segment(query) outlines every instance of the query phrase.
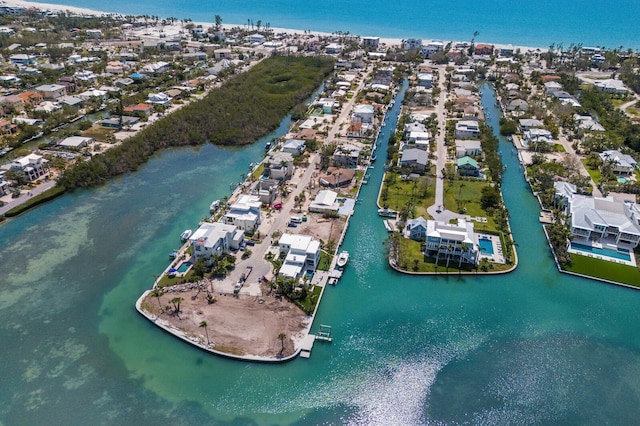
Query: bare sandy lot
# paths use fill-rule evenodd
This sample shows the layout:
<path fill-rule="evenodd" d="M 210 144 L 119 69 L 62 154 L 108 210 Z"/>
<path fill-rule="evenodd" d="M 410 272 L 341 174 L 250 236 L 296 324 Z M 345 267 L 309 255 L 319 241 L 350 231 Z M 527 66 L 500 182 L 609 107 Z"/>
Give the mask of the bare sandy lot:
<path fill-rule="evenodd" d="M 202 345 L 207 345 L 207 332 L 209 348 L 238 356 L 249 355 L 272 358 L 285 357 L 294 353 L 296 342 L 303 338 L 309 319 L 301 309 L 283 297 L 275 297 L 275 291 L 271 292 L 268 286 L 263 285 L 262 292 L 264 296 L 259 297 L 240 295 L 236 297 L 231 294 L 215 293 L 216 301 L 210 305 L 207 300 L 207 283 L 200 284 L 202 289 L 198 295 L 197 284 L 187 285 L 179 285 L 167 288 L 160 298 L 160 305 L 164 308 L 162 313 L 157 300 L 150 293 L 142 303 L 143 309 L 181 330 L 187 336 L 200 341 Z M 171 301 L 175 297 L 182 297 L 179 316 L 175 314 Z M 286 334 L 283 351 L 282 342 L 278 338 L 280 333 Z M 206 329 L 199 325 L 205 320 L 207 324 Z"/>

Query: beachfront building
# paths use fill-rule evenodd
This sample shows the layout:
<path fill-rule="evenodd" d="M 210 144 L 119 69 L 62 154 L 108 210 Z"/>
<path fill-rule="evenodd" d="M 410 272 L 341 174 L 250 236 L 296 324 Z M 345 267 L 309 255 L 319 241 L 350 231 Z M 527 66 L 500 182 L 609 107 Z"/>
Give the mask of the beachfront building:
<path fill-rule="evenodd" d="M 235 226 L 217 222 L 213 223 L 203 222 L 197 230 L 193 233 L 189 239 L 189 243 L 192 249 L 194 259 L 203 258 L 210 263 L 212 257 L 228 253 L 233 249 L 238 249 L 244 238 L 244 231 L 238 230 Z"/>
<path fill-rule="evenodd" d="M 380 41 L 380 37 L 374 37 L 364 36 L 366 37 L 362 37 L 362 44 L 364 48 L 378 48 Z"/>
<path fill-rule="evenodd" d="M 479 122 L 476 120 L 461 120 L 456 123 L 455 132 L 457 138 L 478 138 L 480 134 Z"/>
<path fill-rule="evenodd" d="M 16 159 L 11 163 L 10 170 L 15 171 L 20 171 L 24 173 L 26 178 L 30 181 L 35 180 L 43 176 L 49 171 L 47 166 L 48 160 L 39 155 L 33 153 L 26 156 Z"/>
<path fill-rule="evenodd" d="M 468 222 L 463 219 L 459 219 L 455 225 L 440 221 L 428 220 L 427 225 L 426 241 L 424 255 L 430 258 L 435 258 L 437 265 L 442 265 L 451 266 L 455 265 L 459 267 L 463 264 L 477 265 L 479 256 L 479 251 L 474 241 L 476 240 L 474 230 L 473 222 Z"/>
<path fill-rule="evenodd" d="M 261 222 L 261 214 L 260 210 L 262 203 L 259 197 L 260 196 L 243 194 L 239 196 L 237 201 L 231 204 L 228 212 L 222 217 L 221 221 L 226 224 L 234 225 L 238 229 L 248 232 L 252 232 L 256 230 Z"/>
<path fill-rule="evenodd" d="M 307 235 L 297 235 L 285 233 L 280 238 L 278 243 L 279 247 L 280 257 L 284 256 L 285 259 L 277 275 L 288 278 L 299 279 L 305 272 L 314 273 L 320 259 L 320 242 Z"/>
<path fill-rule="evenodd" d="M 614 246 L 619 249 L 631 250 L 636 247 L 640 241 L 640 209 L 637 204 L 622 202 L 611 197 L 603 198 L 572 194 L 568 201 L 568 208 L 570 216 L 570 230 L 575 242 L 591 245 L 595 242 L 607 246 Z"/>
<path fill-rule="evenodd" d="M 611 164 L 613 171 L 616 175 L 622 175 L 629 176 L 633 175 L 637 165 L 636 161 L 631 155 L 623 154 L 619 151 L 615 150 L 609 150 L 601 153 L 599 155 L 603 162 Z"/>

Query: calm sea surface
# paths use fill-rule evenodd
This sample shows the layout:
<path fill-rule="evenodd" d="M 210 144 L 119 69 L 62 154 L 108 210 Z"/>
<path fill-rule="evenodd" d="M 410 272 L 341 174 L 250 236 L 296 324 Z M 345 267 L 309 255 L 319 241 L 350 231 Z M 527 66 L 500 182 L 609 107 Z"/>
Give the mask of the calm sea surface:
<path fill-rule="evenodd" d="M 327 32 L 348 31 L 354 34 L 401 38 L 420 37 L 428 39 L 470 40 L 476 30 L 480 33 L 476 40 L 546 48 L 552 43 L 563 43 L 565 47 L 572 43 L 593 46 L 640 48 L 640 34 L 637 23 L 640 12 L 640 2 L 633 0 L 610 2 L 598 0 L 539 0 L 535 1 L 509 0 L 461 0 L 456 2 L 429 0 L 425 1 L 351 0 L 328 2 L 280 0 L 258 1 L 218 0 L 214 2 L 190 1 L 144 0 L 134 2 L 115 0 L 105 3 L 98 0 L 82 0 L 64 1 L 52 0 L 48 3 L 63 4 L 112 12 L 163 17 L 190 18 L 196 21 L 213 22 L 216 14 L 221 16 L 224 23 L 245 25 L 249 21 L 268 23 L 273 27 L 304 29 Z"/>
<path fill-rule="evenodd" d="M 122 177 L 101 188 L 67 195 L 0 227 L 0 424 L 340 424 L 599 424 L 632 424 L 638 421 L 640 403 L 640 292 L 564 276 L 556 271 L 537 219 L 538 207 L 525 184 L 509 143 L 500 143 L 506 168 L 504 188 L 521 262 L 514 274 L 492 277 L 409 277 L 393 273 L 383 259 L 384 228 L 376 214 L 375 199 L 383 168 L 378 163 L 365 189 L 343 246 L 352 254 L 350 263 L 339 286 L 328 288 L 315 324 L 333 325 L 334 344 L 316 344 L 311 360 L 298 359 L 284 365 L 263 365 L 230 361 L 207 355 L 161 331 L 136 313 L 132 304 L 168 263 L 167 254 L 178 245 L 181 230 L 194 227 L 212 200 L 229 194 L 229 184 L 263 154 L 263 142 L 234 151 L 211 146 L 169 151 L 158 155 L 136 173 Z M 485 88 L 484 101 L 497 125 L 491 89 Z M 385 129 L 394 128 L 395 115 Z"/>

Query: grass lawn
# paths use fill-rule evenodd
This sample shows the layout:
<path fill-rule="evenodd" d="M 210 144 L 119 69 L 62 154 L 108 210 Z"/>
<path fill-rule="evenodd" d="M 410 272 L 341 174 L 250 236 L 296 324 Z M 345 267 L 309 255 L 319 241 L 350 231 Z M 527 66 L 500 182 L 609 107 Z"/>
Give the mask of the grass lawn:
<path fill-rule="evenodd" d="M 594 182 L 597 184 L 601 181 L 602 177 L 601 171 L 597 169 L 595 170 L 590 169 L 587 164 L 587 159 L 581 159 L 582 163 L 584 164 L 585 168 Z"/>
<path fill-rule="evenodd" d="M 399 251 L 400 249 L 398 264 L 400 268 L 411 272 L 432 272 L 445 273 L 472 272 L 477 269 L 469 265 L 464 265 L 459 269 L 453 266 L 446 268 L 442 263 L 436 268 L 435 259 L 426 258 L 426 262 L 421 248 L 422 243 L 405 238 L 400 238 Z M 488 271 L 498 271 L 511 269 L 512 265 L 489 263 Z"/>
<path fill-rule="evenodd" d="M 317 268 L 318 270 L 327 271 L 329 270 L 331 264 L 332 256 L 324 251 L 322 249 L 320 252 L 320 259 Z"/>
<path fill-rule="evenodd" d="M 554 144 L 554 151 L 557 152 L 566 152 L 566 151 L 563 145 L 561 144 Z"/>
<path fill-rule="evenodd" d="M 640 273 L 636 267 L 629 266 L 575 254 L 571 254 L 572 261 L 571 265 L 562 265 L 563 270 L 612 281 L 630 285 L 640 287 Z"/>
<path fill-rule="evenodd" d="M 380 205 L 385 206 L 397 211 L 401 211 L 402 207 L 408 204 L 414 208 L 414 217 L 422 216 L 428 219 L 432 218 L 425 210 L 435 203 L 435 180 L 431 177 L 424 176 L 419 178 L 415 181 L 403 180 L 397 175 L 386 174 L 391 177 L 389 184 L 386 178 L 383 184 L 383 190 L 388 187 L 388 195 L 385 202 L 382 197 L 378 200 Z"/>
<path fill-rule="evenodd" d="M 87 137 L 91 137 L 99 141 L 103 142 L 107 141 L 108 136 L 113 134 L 115 130 L 96 124 L 95 123 L 92 127 L 82 132 L 82 136 Z"/>
<path fill-rule="evenodd" d="M 626 109 L 626 112 L 629 114 L 637 116 L 640 115 L 640 110 L 634 107 L 630 107 Z"/>
<path fill-rule="evenodd" d="M 251 176 L 254 180 L 258 180 L 262 175 L 264 172 L 264 163 L 260 163 L 260 164 L 254 171 Z"/>
<path fill-rule="evenodd" d="M 453 182 L 445 179 L 444 186 L 444 196 L 445 208 L 454 212 L 458 212 L 460 207 L 465 208 L 464 214 L 474 217 L 478 216 L 487 218 L 487 223 L 482 223 L 474 222 L 474 228 L 476 231 L 485 230 L 497 232 L 498 230 L 493 219 L 481 208 L 480 200 L 483 188 L 489 185 L 486 181 L 470 181 L 454 180 Z"/>
<path fill-rule="evenodd" d="M 319 298 L 319 296 L 322 290 L 321 286 L 314 286 L 307 292 L 307 297 L 303 300 L 298 301 L 299 306 L 307 313 L 311 314 L 314 310 Z"/>

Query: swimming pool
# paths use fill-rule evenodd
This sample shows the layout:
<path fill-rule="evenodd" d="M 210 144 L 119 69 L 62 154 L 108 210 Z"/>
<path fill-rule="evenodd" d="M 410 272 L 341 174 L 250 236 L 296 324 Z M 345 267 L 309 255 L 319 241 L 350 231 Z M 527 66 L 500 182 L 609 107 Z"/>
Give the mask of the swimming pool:
<path fill-rule="evenodd" d="M 626 184 L 628 181 L 628 179 L 624 177 L 617 177 L 617 181 L 622 184 Z"/>
<path fill-rule="evenodd" d="M 192 264 L 191 262 L 184 262 L 177 268 L 177 272 L 180 273 L 185 273 L 189 268 Z"/>
<path fill-rule="evenodd" d="M 492 240 L 485 237 L 481 237 L 483 238 L 479 238 L 478 243 L 480 247 L 480 250 L 481 254 L 489 255 L 493 255 L 494 254 L 494 250 Z"/>
<path fill-rule="evenodd" d="M 594 247 L 572 242 L 571 244 L 571 248 L 577 251 L 580 251 L 621 260 L 630 261 L 631 259 L 630 255 L 628 250 L 624 249 L 615 250 L 607 248 Z"/>

